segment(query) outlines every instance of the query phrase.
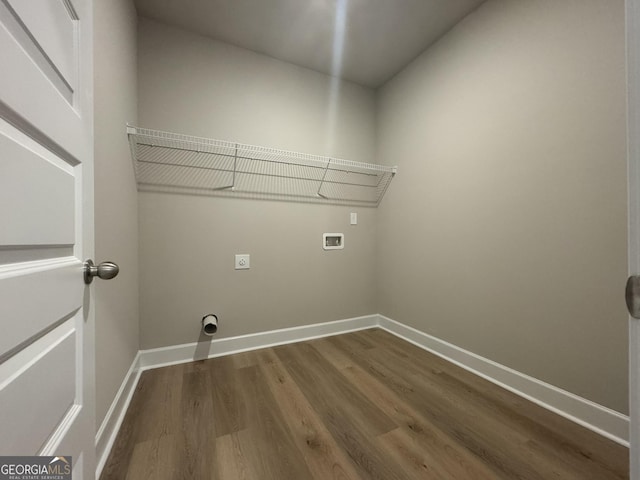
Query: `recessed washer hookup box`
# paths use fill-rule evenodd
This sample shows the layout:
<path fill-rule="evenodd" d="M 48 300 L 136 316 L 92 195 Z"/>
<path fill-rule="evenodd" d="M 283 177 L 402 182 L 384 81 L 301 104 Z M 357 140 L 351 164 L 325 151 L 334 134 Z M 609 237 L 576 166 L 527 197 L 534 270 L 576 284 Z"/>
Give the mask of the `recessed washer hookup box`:
<path fill-rule="evenodd" d="M 344 233 L 323 233 L 323 249 L 327 250 L 344 249 Z"/>

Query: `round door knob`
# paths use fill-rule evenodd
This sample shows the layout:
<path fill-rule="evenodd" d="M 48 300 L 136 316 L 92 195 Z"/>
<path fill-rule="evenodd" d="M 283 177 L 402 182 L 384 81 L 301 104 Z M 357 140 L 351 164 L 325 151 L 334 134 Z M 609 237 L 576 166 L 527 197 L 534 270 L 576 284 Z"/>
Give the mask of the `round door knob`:
<path fill-rule="evenodd" d="M 91 284 L 95 276 L 105 280 L 111 279 L 118 275 L 119 271 L 118 265 L 113 262 L 108 261 L 102 262 L 96 266 L 92 260 L 90 258 L 84 262 L 84 280 L 85 284 Z"/>
<path fill-rule="evenodd" d="M 640 276 L 634 275 L 628 278 L 625 290 L 625 298 L 627 307 L 629 313 L 633 318 L 640 319 Z"/>

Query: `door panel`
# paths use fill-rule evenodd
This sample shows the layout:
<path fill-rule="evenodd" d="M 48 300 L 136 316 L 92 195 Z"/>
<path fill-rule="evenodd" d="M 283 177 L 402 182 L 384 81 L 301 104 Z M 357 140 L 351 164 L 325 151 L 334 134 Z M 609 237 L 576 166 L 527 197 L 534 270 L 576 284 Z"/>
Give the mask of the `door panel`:
<path fill-rule="evenodd" d="M 0 451 L 10 455 L 22 455 L 26 452 L 36 452 L 40 450 L 74 404 L 76 394 L 75 381 L 76 377 L 74 369 L 76 364 L 76 338 L 73 318 L 54 332 L 50 332 L 49 337 L 30 351 L 23 352 L 21 356 L 29 358 L 15 358 L 0 369 L 0 376 L 7 384 L 0 392 L 0 421 L 5 432 L 13 432 L 13 435 L 0 435 Z M 52 371 L 52 365 L 56 365 L 56 370 Z M 51 344 L 45 348 L 41 347 Z"/>
<path fill-rule="evenodd" d="M 75 241 L 75 184 L 73 168 L 63 169 L 47 159 L 56 156 L 48 151 L 38 154 L 33 151 L 35 142 L 27 138 L 15 139 L 3 134 L 3 126 L 5 131 L 13 130 L 10 125 L 0 125 L 0 149 L 3 153 L 4 157 L 0 167 L 0 175 L 16 179 L 0 191 L 0 217 L 15 228 L 0 230 L 0 248 L 7 250 L 19 245 L 26 246 L 48 245 L 53 246 L 72 246 Z"/>
<path fill-rule="evenodd" d="M 77 287 L 81 264 L 77 259 L 71 257 L 67 259 L 23 263 L 4 268 L 4 272 L 0 271 L 0 316 L 3 320 L 4 331 L 0 339 L 0 361 L 9 357 L 26 342 L 32 342 L 71 316 L 83 305 L 83 289 Z M 31 298 L 36 301 L 24 301 Z"/>
<path fill-rule="evenodd" d="M 22 0 L 8 0 L 8 5 L 13 11 L 14 17 L 24 24 L 24 29 L 30 33 L 33 38 L 32 43 L 40 49 L 48 61 L 54 67 L 58 77 L 67 85 L 67 90 L 71 91 L 75 90 L 77 65 L 76 38 L 76 24 L 77 16 L 71 4 L 61 0 L 30 0 L 26 2 Z"/>

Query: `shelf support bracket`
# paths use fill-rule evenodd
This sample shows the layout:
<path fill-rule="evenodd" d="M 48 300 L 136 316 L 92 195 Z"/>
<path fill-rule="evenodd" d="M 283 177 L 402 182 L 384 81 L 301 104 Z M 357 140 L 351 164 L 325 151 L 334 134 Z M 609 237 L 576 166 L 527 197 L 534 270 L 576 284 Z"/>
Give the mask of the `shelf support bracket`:
<path fill-rule="evenodd" d="M 217 191 L 226 190 L 230 189 L 231 191 L 235 191 L 235 186 L 237 166 L 238 152 L 238 144 L 236 143 L 235 145 L 234 160 L 232 176 L 232 184 L 230 185 L 214 188 L 210 190 Z"/>
<path fill-rule="evenodd" d="M 237 169 L 238 149 L 238 145 L 236 142 L 235 146 L 234 161 L 234 167 L 232 181 L 231 190 L 233 191 L 235 190 L 236 174 Z"/>
<path fill-rule="evenodd" d="M 320 184 L 316 193 L 319 197 L 327 199 L 328 197 L 320 193 L 320 191 L 325 181 L 328 170 L 331 163 L 331 159 L 329 159 L 325 168 L 324 171 Z"/>

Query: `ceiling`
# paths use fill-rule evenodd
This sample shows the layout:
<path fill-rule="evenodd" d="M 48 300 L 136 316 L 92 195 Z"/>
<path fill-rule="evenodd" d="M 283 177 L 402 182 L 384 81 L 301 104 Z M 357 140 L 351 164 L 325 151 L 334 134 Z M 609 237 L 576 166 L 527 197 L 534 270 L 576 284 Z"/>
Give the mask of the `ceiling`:
<path fill-rule="evenodd" d="M 285 61 L 374 88 L 383 84 L 485 0 L 134 0 L 139 15 L 182 28 Z"/>

